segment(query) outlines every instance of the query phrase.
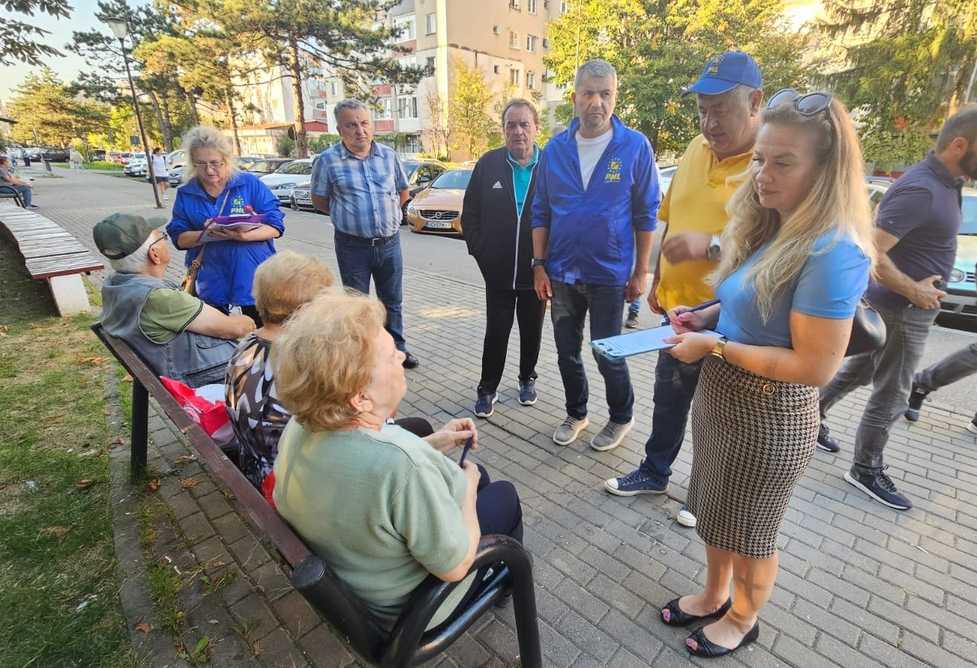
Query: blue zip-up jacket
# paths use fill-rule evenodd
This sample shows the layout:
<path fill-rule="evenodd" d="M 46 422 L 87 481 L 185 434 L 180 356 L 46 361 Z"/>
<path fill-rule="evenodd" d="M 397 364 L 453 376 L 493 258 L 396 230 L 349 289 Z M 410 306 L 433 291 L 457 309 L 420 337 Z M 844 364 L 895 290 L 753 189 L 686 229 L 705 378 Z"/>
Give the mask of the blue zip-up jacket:
<path fill-rule="evenodd" d="M 276 197 L 254 174 L 240 171 L 232 175 L 224 189 L 216 198 L 211 198 L 195 177 L 178 189 L 171 220 L 166 229 L 174 244 L 182 232 L 202 230 L 205 219 L 221 216 L 245 214 L 245 205 L 251 205 L 255 213 L 265 214 L 265 223 L 277 229 L 280 237 L 284 232 L 284 217 Z M 213 241 L 205 244 L 206 249 L 196 283 L 197 294 L 206 303 L 222 308 L 229 305 L 246 306 L 253 305 L 252 284 L 257 266 L 276 252 L 273 240 L 255 242 Z M 185 262 L 188 267 L 203 247 L 187 248 Z"/>
<path fill-rule="evenodd" d="M 549 228 L 546 270 L 551 280 L 572 284 L 625 285 L 629 280 L 635 261 L 635 231 L 654 231 L 660 198 L 658 172 L 652 147 L 644 135 L 625 126 L 616 116 L 612 116 L 613 136 L 597 164 L 586 188 L 582 185 L 579 157 L 575 135 L 579 127 L 579 119 L 574 119 L 569 128 L 548 142 L 539 161 L 533 205 L 532 228 Z"/>

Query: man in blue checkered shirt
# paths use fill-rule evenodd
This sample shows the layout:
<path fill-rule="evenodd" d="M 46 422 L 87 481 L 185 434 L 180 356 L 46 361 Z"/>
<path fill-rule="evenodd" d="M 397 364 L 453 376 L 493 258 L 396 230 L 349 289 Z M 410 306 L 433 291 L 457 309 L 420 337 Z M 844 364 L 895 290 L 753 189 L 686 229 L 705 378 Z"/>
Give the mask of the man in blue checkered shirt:
<path fill-rule="evenodd" d="M 315 207 L 330 216 L 335 229 L 335 250 L 343 285 L 369 295 L 371 276 L 375 284 L 377 295 L 387 309 L 386 328 L 393 338 L 398 349 L 405 353 L 404 368 L 415 368 L 419 361 L 407 350 L 403 330 L 402 297 L 403 264 L 399 235 L 403 206 L 408 198 L 408 183 L 398 155 L 390 148 L 373 141 L 373 128 L 369 109 L 360 100 L 346 99 L 335 106 L 334 113 L 342 141 L 324 150 L 316 159 L 311 182 L 311 197 Z"/>

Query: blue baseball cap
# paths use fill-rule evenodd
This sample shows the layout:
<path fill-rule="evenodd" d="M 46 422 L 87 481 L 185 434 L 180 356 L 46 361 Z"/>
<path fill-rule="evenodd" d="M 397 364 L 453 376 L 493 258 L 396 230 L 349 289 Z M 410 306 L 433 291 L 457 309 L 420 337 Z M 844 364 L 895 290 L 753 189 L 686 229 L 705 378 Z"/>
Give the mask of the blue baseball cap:
<path fill-rule="evenodd" d="M 683 94 L 695 93 L 705 95 L 718 95 L 729 91 L 739 84 L 758 89 L 762 88 L 763 82 L 759 66 L 749 54 L 741 51 L 727 51 L 707 61 L 698 80 L 686 88 Z"/>

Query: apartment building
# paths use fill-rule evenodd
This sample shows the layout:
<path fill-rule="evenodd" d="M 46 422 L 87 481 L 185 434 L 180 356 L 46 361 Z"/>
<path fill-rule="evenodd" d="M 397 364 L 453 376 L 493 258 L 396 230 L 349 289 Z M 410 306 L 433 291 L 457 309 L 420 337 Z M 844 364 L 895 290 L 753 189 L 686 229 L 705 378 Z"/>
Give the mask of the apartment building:
<path fill-rule="evenodd" d="M 373 89 L 379 103 L 374 115 L 376 134 L 396 136 L 399 151 L 408 155 L 432 150 L 432 106 L 440 106 L 440 118 L 447 118 L 449 102 L 454 92 L 454 66 L 457 61 L 480 69 L 496 97 L 520 96 L 535 100 L 543 114 L 563 100 L 563 89 L 548 82 L 543 59 L 548 50 L 547 24 L 567 11 L 568 0 L 403 0 L 389 11 L 385 21 L 401 30 L 393 43 L 409 52 L 399 57 L 401 64 L 425 67 L 431 74 L 412 86 L 378 83 Z M 271 135 L 283 132 L 296 116 L 290 80 L 274 68 L 251 75 L 244 95 L 242 143 L 264 154 L 275 142 Z M 316 131 L 336 132 L 333 114 L 334 105 L 345 98 L 342 81 L 325 70 L 319 76 L 302 82 L 307 124 L 315 120 Z M 462 160 L 469 156 L 451 155 Z"/>

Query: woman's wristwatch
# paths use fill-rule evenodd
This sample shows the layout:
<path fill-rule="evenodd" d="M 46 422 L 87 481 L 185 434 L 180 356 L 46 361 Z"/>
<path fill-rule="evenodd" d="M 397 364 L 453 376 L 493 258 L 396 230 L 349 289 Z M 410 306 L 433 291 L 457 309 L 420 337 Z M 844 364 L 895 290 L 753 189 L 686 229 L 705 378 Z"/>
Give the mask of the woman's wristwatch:
<path fill-rule="evenodd" d="M 728 341 L 728 339 L 724 336 L 720 336 L 716 342 L 713 348 L 710 352 L 710 354 L 723 360 L 725 360 L 725 347 Z"/>
<path fill-rule="evenodd" d="M 545 267 L 546 258 L 540 258 L 534 257 L 531 261 L 531 268 L 534 269 L 538 267 Z"/>

